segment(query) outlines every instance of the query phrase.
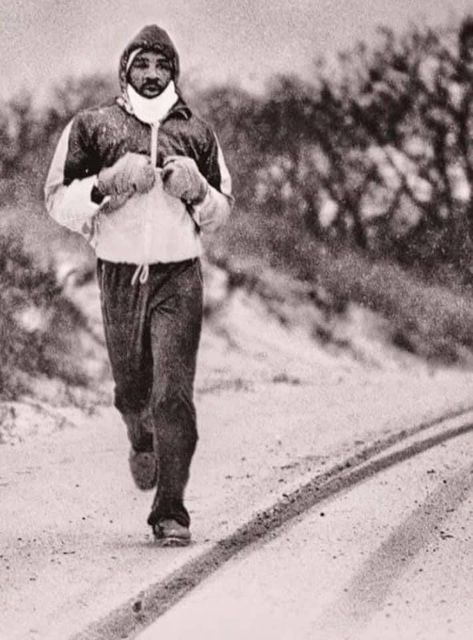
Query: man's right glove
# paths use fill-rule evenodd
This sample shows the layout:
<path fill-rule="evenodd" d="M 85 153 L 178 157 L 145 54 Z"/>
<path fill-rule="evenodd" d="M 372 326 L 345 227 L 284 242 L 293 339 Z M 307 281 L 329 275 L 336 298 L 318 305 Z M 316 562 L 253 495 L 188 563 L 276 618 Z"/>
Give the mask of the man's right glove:
<path fill-rule="evenodd" d="M 111 196 L 111 201 L 115 200 L 124 201 L 136 192 L 141 193 L 146 193 L 153 187 L 155 180 L 155 172 L 148 157 L 141 154 L 128 152 L 113 165 L 105 168 L 99 172 L 98 177 L 97 187 L 100 193 L 105 196 Z"/>

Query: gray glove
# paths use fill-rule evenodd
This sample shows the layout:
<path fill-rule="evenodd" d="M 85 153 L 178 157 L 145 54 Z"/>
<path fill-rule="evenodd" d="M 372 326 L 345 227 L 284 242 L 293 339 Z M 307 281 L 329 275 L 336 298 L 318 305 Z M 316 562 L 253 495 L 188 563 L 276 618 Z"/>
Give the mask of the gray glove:
<path fill-rule="evenodd" d="M 170 195 L 180 199 L 191 204 L 197 204 L 201 203 L 207 194 L 209 187 L 208 182 L 200 172 L 195 162 L 192 158 L 181 156 L 170 156 L 165 159 L 163 166 L 162 177 L 164 190 Z"/>
<path fill-rule="evenodd" d="M 97 187 L 101 194 L 110 196 L 114 199 L 119 200 L 125 200 L 136 192 L 141 193 L 146 193 L 153 187 L 155 180 L 155 172 L 148 157 L 141 154 L 128 152 L 113 165 L 103 169 L 99 172 Z"/>

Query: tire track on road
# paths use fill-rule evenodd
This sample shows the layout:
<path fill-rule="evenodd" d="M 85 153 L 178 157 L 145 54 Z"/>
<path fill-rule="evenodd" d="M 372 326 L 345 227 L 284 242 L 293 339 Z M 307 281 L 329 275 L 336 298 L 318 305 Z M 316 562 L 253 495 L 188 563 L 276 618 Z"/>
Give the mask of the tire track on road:
<path fill-rule="evenodd" d="M 439 482 L 434 490 L 429 492 L 425 500 L 407 516 L 363 563 L 346 586 L 343 593 L 325 612 L 319 621 L 319 627 L 325 637 L 335 640 L 357 637 L 377 612 L 381 610 L 395 584 L 399 581 L 423 549 L 438 536 L 440 527 L 471 495 L 473 487 L 473 464 L 470 463 L 454 474 Z"/>
<path fill-rule="evenodd" d="M 256 544 L 265 542 L 278 534 L 281 527 L 301 516 L 317 505 L 330 499 L 385 470 L 403 462 L 445 442 L 473 431 L 473 406 L 452 411 L 436 419 L 425 422 L 377 441 L 322 473 L 300 479 L 298 487 L 282 495 L 280 499 L 262 510 L 232 533 L 213 544 L 210 548 L 200 552 L 168 577 L 150 586 L 100 620 L 73 636 L 70 640 L 102 640 L 131 639 L 163 614 L 238 553 Z"/>

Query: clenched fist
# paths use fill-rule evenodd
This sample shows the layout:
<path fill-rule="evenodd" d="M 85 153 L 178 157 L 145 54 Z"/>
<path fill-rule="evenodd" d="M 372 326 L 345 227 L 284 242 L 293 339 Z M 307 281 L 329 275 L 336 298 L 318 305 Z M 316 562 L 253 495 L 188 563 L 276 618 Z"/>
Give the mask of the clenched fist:
<path fill-rule="evenodd" d="M 164 190 L 169 194 L 186 202 L 192 204 L 198 204 L 204 200 L 209 188 L 208 182 L 200 172 L 195 162 L 192 158 L 181 156 L 170 156 L 165 159 L 163 166 L 162 177 Z"/>
<path fill-rule="evenodd" d="M 97 188 L 101 194 L 117 199 L 129 197 L 135 192 L 142 193 L 146 193 L 153 187 L 155 180 L 155 172 L 148 157 L 141 154 L 128 152 L 113 165 L 109 167 L 102 169 L 98 175 L 98 179 Z"/>

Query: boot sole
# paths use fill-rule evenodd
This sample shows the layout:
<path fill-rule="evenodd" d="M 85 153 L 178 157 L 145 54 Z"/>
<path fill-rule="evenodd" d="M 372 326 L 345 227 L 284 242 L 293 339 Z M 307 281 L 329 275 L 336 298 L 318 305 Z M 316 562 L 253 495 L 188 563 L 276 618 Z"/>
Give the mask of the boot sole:
<path fill-rule="evenodd" d="M 178 537 L 168 536 L 167 537 L 155 538 L 156 545 L 160 547 L 167 548 L 172 548 L 185 547 L 190 545 L 192 539 L 186 539 Z"/>

